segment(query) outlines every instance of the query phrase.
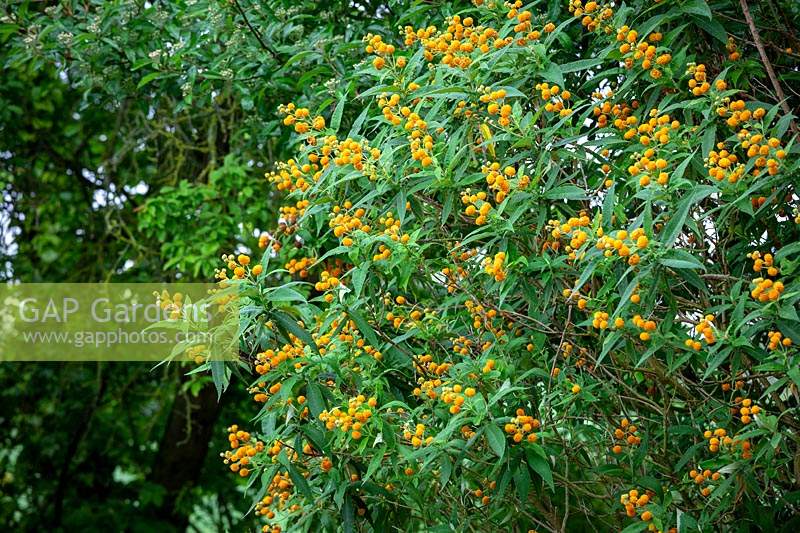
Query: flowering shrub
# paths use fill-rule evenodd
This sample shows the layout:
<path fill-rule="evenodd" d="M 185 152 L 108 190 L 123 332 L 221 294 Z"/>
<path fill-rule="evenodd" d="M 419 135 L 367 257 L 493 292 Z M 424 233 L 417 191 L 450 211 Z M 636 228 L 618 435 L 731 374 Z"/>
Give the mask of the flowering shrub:
<path fill-rule="evenodd" d="M 303 530 L 538 530 L 708 531 L 714 529 L 797 527 L 799 351 L 799 168 L 792 116 L 750 94 L 739 64 L 748 52 L 732 44 L 704 1 L 619 3 L 572 0 L 566 8 L 482 0 L 438 26 L 400 28 L 399 35 L 365 35 L 363 62 L 350 77 L 364 88 L 318 115 L 298 101 L 280 107 L 284 125 L 295 133 L 296 154 L 267 175 L 285 200 L 276 227 L 259 239 L 262 257 L 228 255 L 216 275 L 222 286 L 239 286 L 242 302 L 242 362 L 238 371 L 250 372 L 254 409 L 232 425 L 224 462 L 250 485 L 254 511 L 265 518 L 264 531 Z M 689 47 L 686 35 L 690 17 L 710 25 L 712 54 Z M 220 363 L 207 363 L 221 389 L 231 373 Z M 344 126 L 345 108 L 355 118 Z"/>

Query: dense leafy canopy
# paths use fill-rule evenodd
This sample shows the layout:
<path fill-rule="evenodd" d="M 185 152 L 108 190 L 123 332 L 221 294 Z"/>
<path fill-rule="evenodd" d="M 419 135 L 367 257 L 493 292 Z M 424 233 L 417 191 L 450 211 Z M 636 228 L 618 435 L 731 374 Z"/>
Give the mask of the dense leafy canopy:
<path fill-rule="evenodd" d="M 628 2 L 263 2 L 199 0 L 173 3 L 67 2 L 46 9 L 24 2 L 10 8 L 0 26 L 4 202 L 15 245 L 4 252 L 8 274 L 24 281 L 209 277 L 214 264 L 221 284 L 241 288 L 242 360 L 238 365 L 203 364 L 181 386 L 198 395 L 210 381 L 256 401 L 226 406 L 228 442 L 212 442 L 252 503 L 248 517 L 268 531 L 503 530 L 796 530 L 798 525 L 798 385 L 800 212 L 797 129 L 800 11 L 793 1 L 632 0 Z M 6 392 L 31 398 L 25 414 L 2 415 L 18 429 L 3 440 L 3 469 L 25 468 L 18 454 L 48 448 L 41 420 L 59 407 L 35 397 L 48 389 L 54 372 L 38 368 Z M 159 509 L 166 465 L 147 466 L 154 456 L 117 439 L 118 457 L 77 487 L 129 485 L 107 475 L 111 463 L 134 474 L 134 495 L 114 502 Z M 13 483 L 0 511 L 18 524 L 34 524 L 53 490 L 41 479 L 42 490 Z M 85 368 L 73 375 L 106 406 L 104 426 L 123 433 L 148 424 L 146 406 L 129 425 L 118 419 L 120 401 L 103 402 L 104 381 Z M 231 510 L 229 488 L 219 476 L 205 476 L 194 498 L 218 497 L 213 512 Z M 59 472 L 90 471 L 96 440 L 72 435 L 85 462 Z M 230 526 L 236 519 L 226 516 L 192 520 L 195 528 Z M 88 507 L 77 505 L 66 525 L 81 525 Z"/>
<path fill-rule="evenodd" d="M 225 463 L 253 486 L 256 512 L 267 517 L 266 531 L 342 527 L 346 530 L 491 530 L 693 530 L 797 527 L 797 343 L 800 339 L 798 168 L 794 117 L 770 93 L 791 84 L 797 62 L 792 50 L 769 53 L 784 77 L 762 83 L 759 52 L 747 45 L 753 29 L 728 20 L 738 5 L 720 4 L 719 16 L 705 1 L 604 3 L 574 1 L 567 4 L 482 2 L 453 12 L 437 25 L 403 25 L 398 33 L 365 35 L 363 61 L 349 74 L 353 82 L 337 103 L 316 113 L 302 99 L 279 107 L 297 150 L 266 177 L 286 197 L 276 227 L 261 236 L 262 256 L 226 255 L 218 279 L 243 290 L 243 367 L 257 373 L 249 390 L 260 405 L 255 421 L 231 425 Z"/>

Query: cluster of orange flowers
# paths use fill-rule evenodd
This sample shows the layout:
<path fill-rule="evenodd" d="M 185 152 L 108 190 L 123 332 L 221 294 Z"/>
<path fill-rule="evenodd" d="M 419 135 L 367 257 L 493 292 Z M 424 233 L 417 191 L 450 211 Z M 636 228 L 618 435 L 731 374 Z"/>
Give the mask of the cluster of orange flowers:
<path fill-rule="evenodd" d="M 741 56 L 735 41 L 733 37 L 729 37 L 726 44 L 726 48 L 729 54 L 729 59 L 733 61 L 738 60 Z"/>
<path fill-rule="evenodd" d="M 337 205 L 333 207 L 329 223 L 329 227 L 333 229 L 334 236 L 341 239 L 341 244 L 348 247 L 353 245 L 354 241 L 350 235 L 358 229 L 368 234 L 372 228 L 368 225 L 363 223 L 362 219 L 366 214 L 365 208 L 358 208 L 351 214 L 347 212 L 352 208 L 352 203 L 348 200 L 341 206 Z"/>
<path fill-rule="evenodd" d="M 386 320 L 392 323 L 395 329 L 399 329 L 401 325 L 409 319 L 413 322 L 417 322 L 424 318 L 426 313 L 431 310 L 427 309 L 421 310 L 412 305 L 412 311 L 409 313 L 402 307 L 409 303 L 403 295 L 398 295 L 394 300 L 397 306 L 386 314 Z M 384 298 L 384 305 L 389 307 L 392 303 L 392 298 L 388 293 Z"/>
<path fill-rule="evenodd" d="M 744 123 L 754 120 L 762 120 L 766 113 L 766 109 L 760 107 L 752 111 L 747 109 L 745 101 L 740 99 L 732 101 L 728 98 L 724 98 L 721 106 L 716 109 L 717 115 L 722 118 L 726 118 L 726 122 L 729 127 L 735 128 Z M 727 85 L 723 80 L 718 80 L 715 85 L 718 90 L 726 89 Z"/>
<path fill-rule="evenodd" d="M 424 56 L 427 61 L 433 61 L 434 57 L 441 57 L 441 63 L 452 67 L 467 69 L 472 63 L 471 53 L 477 49 L 482 53 L 487 53 L 493 48 L 501 48 L 511 43 L 511 38 L 501 39 L 497 30 L 491 27 L 475 26 L 472 18 L 455 15 L 446 21 L 447 26 L 441 32 L 436 28 L 432 26 L 415 30 L 409 25 L 404 28 L 406 46 L 410 46 L 419 41 L 424 49 Z"/>
<path fill-rule="evenodd" d="M 490 503 L 491 499 L 487 492 L 495 490 L 496 486 L 496 482 L 494 481 L 489 482 L 488 480 L 484 480 L 484 489 L 479 488 L 472 491 L 471 492 L 473 496 L 480 499 L 481 504 L 485 506 Z"/>
<path fill-rule="evenodd" d="M 613 91 L 609 89 L 605 93 L 595 92 L 592 96 L 599 103 L 593 107 L 593 115 L 599 127 L 608 127 L 610 117 L 613 117 L 612 125 L 620 131 L 622 131 L 638 122 L 638 119 L 631 114 L 639 107 L 638 101 L 634 101 L 629 104 L 626 102 L 613 103 L 608 100 L 614 97 Z"/>
<path fill-rule="evenodd" d="M 577 307 L 581 310 L 585 310 L 588 304 L 587 300 L 581 296 L 579 291 L 566 288 L 562 290 L 562 294 L 568 302 L 577 302 Z"/>
<path fill-rule="evenodd" d="M 484 190 L 473 194 L 469 188 L 461 194 L 461 202 L 465 205 L 464 214 L 470 217 L 475 217 L 475 224 L 480 226 L 486 224 L 488 215 L 492 209 L 492 205 L 487 198 L 487 194 Z"/>
<path fill-rule="evenodd" d="M 629 233 L 627 230 L 618 230 L 614 237 L 603 235 L 597 241 L 596 248 L 603 251 L 605 257 L 612 257 L 615 253 L 622 258 L 628 258 L 628 264 L 632 266 L 638 264 L 640 260 L 640 256 L 631 249 L 642 250 L 648 246 L 649 240 L 645 233 L 644 229 L 640 227 Z"/>
<path fill-rule="evenodd" d="M 366 42 L 365 51 L 369 54 L 375 55 L 372 64 L 376 69 L 381 70 L 386 64 L 386 58 L 393 55 L 395 51 L 395 46 L 389 43 L 385 43 L 380 35 L 373 35 L 371 33 L 364 37 L 364 41 Z M 398 58 L 398 66 L 402 68 L 404 66 L 405 58 Z"/>
<path fill-rule="evenodd" d="M 396 126 L 401 125 L 403 116 L 408 116 L 411 112 L 410 108 L 404 106 L 398 110 L 399 105 L 401 97 L 396 92 L 387 96 L 378 96 L 378 104 L 382 109 L 383 116 L 387 121 Z M 395 113 L 397 109 L 402 115 L 402 116 Z"/>
<path fill-rule="evenodd" d="M 296 133 L 303 134 L 308 132 L 312 128 L 319 131 L 325 128 L 325 119 L 321 116 L 316 116 L 309 122 L 310 112 L 308 108 L 297 107 L 293 102 L 288 104 L 279 106 L 278 111 L 280 114 L 285 115 L 283 122 L 284 126 L 293 126 Z"/>
<path fill-rule="evenodd" d="M 504 280 L 506 278 L 507 274 L 504 268 L 504 264 L 506 257 L 506 252 L 499 252 L 492 258 L 485 258 L 483 263 L 485 272 L 493 276 L 495 280 L 499 282 Z"/>
<path fill-rule="evenodd" d="M 442 268 L 441 273 L 444 277 L 442 280 L 446 285 L 449 293 L 455 292 L 461 280 L 464 280 L 468 276 L 467 271 L 460 263 L 464 263 L 469 261 L 479 253 L 477 248 L 465 250 L 459 252 L 460 242 L 453 243 L 453 248 L 450 255 L 454 263 L 453 268 L 447 267 Z"/>
<path fill-rule="evenodd" d="M 516 39 L 511 36 L 501 38 L 497 29 L 480 25 L 476 26 L 472 17 L 462 17 L 456 14 L 446 20 L 446 24 L 441 31 L 433 26 L 417 29 L 407 25 L 403 30 L 405 46 L 411 46 L 418 41 L 423 46 L 425 60 L 430 62 L 439 57 L 442 64 L 456 68 L 467 69 L 472 63 L 476 52 L 486 54 L 493 50 L 500 49 L 515 43 L 519 46 L 525 46 L 531 41 L 538 41 L 543 33 L 549 33 L 555 31 L 555 24 L 549 22 L 544 25 L 541 31 L 532 29 L 532 13 L 528 10 L 521 10 L 522 0 L 505 3 L 509 10 L 506 14 L 507 19 L 516 21 L 514 28 Z"/>
<path fill-rule="evenodd" d="M 435 399 L 439 397 L 439 393 L 438 388 L 442 387 L 444 383 L 441 377 L 448 372 L 452 365 L 451 363 L 438 363 L 434 361 L 432 354 L 425 354 L 415 359 L 415 369 L 422 375 L 417 380 L 418 387 L 414 387 L 413 395 L 419 397 L 424 394 L 430 399 Z"/>
<path fill-rule="evenodd" d="M 484 329 L 497 339 L 504 337 L 506 333 L 503 329 L 502 321 L 497 327 L 494 323 L 498 317 L 498 311 L 495 309 L 487 309 L 482 305 L 475 301 L 471 300 L 467 300 L 464 305 L 469 312 L 473 321 L 472 325 L 477 330 Z M 486 351 L 491 347 L 492 343 L 489 339 L 481 345 L 482 351 Z"/>
<path fill-rule="evenodd" d="M 743 175 L 745 170 L 745 166 L 739 163 L 737 155 L 725 149 L 725 144 L 720 142 L 717 147 L 719 151 L 711 150 L 707 159 L 706 164 L 709 176 L 717 181 L 721 181 L 726 180 L 730 183 L 736 183 Z"/>
<path fill-rule="evenodd" d="M 248 255 L 242 254 L 235 256 L 232 254 L 222 254 L 222 261 L 226 263 L 227 268 L 215 269 L 215 278 L 223 281 L 228 279 L 228 270 L 231 270 L 235 279 L 244 279 L 249 273 L 255 276 L 261 275 L 263 269 L 262 264 L 257 264 L 250 268 L 251 259 Z"/>
<path fill-rule="evenodd" d="M 291 193 L 296 190 L 303 192 L 307 191 L 313 183 L 319 181 L 323 172 L 332 162 L 341 167 L 350 165 L 372 180 L 377 179 L 377 169 L 375 162 L 379 159 L 381 154 L 380 149 L 370 147 L 366 141 L 359 141 L 349 138 L 341 141 L 334 135 L 323 136 L 321 146 L 317 137 L 312 136 L 307 139 L 307 143 L 311 150 L 308 154 L 308 162 L 300 164 L 293 159 L 278 163 L 277 170 L 265 174 L 269 182 L 275 184 L 278 190 Z M 318 129 L 324 129 L 324 120 L 321 116 L 313 120 L 313 128 Z M 289 104 L 280 108 L 285 112 L 290 107 L 294 108 L 294 104 Z M 302 122 L 294 122 L 295 130 L 301 124 L 306 124 Z M 291 118 L 296 115 L 287 115 L 284 122 Z"/>
<path fill-rule="evenodd" d="M 442 392 L 441 399 L 445 404 L 449 405 L 449 410 L 450 414 L 455 415 L 459 413 L 465 401 L 465 397 L 473 397 L 476 393 L 476 389 L 469 387 L 465 389 L 461 384 L 456 384 L 451 387 L 443 387 Z"/>
<path fill-rule="evenodd" d="M 769 175 L 774 175 L 778 173 L 781 160 L 786 157 L 786 151 L 782 148 L 780 139 L 774 137 L 767 139 L 760 133 L 752 133 L 748 128 L 743 128 L 737 135 L 740 147 L 746 151 L 746 155 L 753 163 L 752 175 L 758 177 L 765 168 Z M 712 150 L 705 165 L 709 168 L 708 175 L 718 181 L 726 179 L 731 183 L 737 182 L 744 174 L 746 166 L 737 155 L 728 151 L 726 142 L 717 143 L 717 151 Z M 729 124 L 733 123 L 737 125 L 743 120 L 750 120 L 750 112 L 744 108 L 744 102 L 740 100 L 730 104 L 731 108 L 738 110 L 726 120 Z M 752 116 L 763 117 L 764 108 L 757 108 Z M 723 114 L 727 112 L 727 108 L 720 108 L 719 113 Z"/>
<path fill-rule="evenodd" d="M 593 314 L 592 327 L 603 330 L 608 328 L 609 313 L 602 311 L 597 311 Z"/>
<path fill-rule="evenodd" d="M 638 142 L 645 147 L 650 146 L 653 142 L 657 142 L 662 145 L 667 144 L 671 139 L 671 132 L 680 128 L 681 124 L 678 120 L 674 119 L 668 114 L 659 114 L 658 109 L 651 109 L 649 113 L 649 117 L 647 121 L 640 124 L 635 128 L 631 127 L 638 123 L 637 117 L 633 116 L 628 117 L 625 122 L 630 128 L 625 131 L 623 137 L 627 140 L 633 139 L 638 135 Z M 650 168 L 646 168 L 646 164 L 641 167 L 651 171 L 655 169 Z M 654 154 L 652 154 L 647 157 L 652 158 Z M 616 120 L 614 125 L 617 126 Z"/>
<path fill-rule="evenodd" d="M 784 285 L 780 280 L 774 281 L 770 279 L 757 278 L 753 280 L 755 286 L 751 291 L 751 296 L 759 301 L 763 303 L 771 301 L 775 301 L 779 299 L 784 290 Z"/>
<path fill-rule="evenodd" d="M 642 494 L 636 489 L 632 489 L 626 493 L 625 493 L 620 496 L 620 502 L 625 508 L 627 516 L 632 517 L 637 516 L 638 513 L 641 512 L 640 516 L 641 520 L 648 522 L 654 517 L 651 511 L 641 509 L 649 504 L 654 496 L 653 492 L 649 490 Z"/>
<path fill-rule="evenodd" d="M 668 164 L 666 160 L 662 158 L 657 158 L 653 159 L 655 152 L 653 148 L 649 148 L 641 154 L 636 154 L 637 158 L 633 165 L 629 166 L 629 173 L 633 176 L 639 175 L 644 171 L 646 172 L 639 177 L 639 186 L 645 187 L 651 184 L 652 180 L 651 176 L 657 176 L 655 180 L 659 185 L 666 186 L 669 180 L 669 175 L 665 170 Z"/>
<path fill-rule="evenodd" d="M 644 320 L 641 316 L 637 314 L 631 320 L 634 326 L 641 330 L 639 334 L 639 339 L 645 342 L 650 340 L 651 336 L 651 332 L 655 331 L 657 327 L 656 322 L 652 320 Z"/>
<path fill-rule="evenodd" d="M 620 423 L 619 427 L 615 428 L 614 435 L 615 443 L 612 447 L 612 452 L 615 454 L 621 454 L 623 450 L 623 446 L 627 445 L 631 447 L 641 444 L 641 438 L 637 435 L 638 429 L 635 425 L 631 424 L 627 418 L 623 418 Z"/>
<path fill-rule="evenodd" d="M 512 112 L 512 108 L 510 104 L 504 102 L 507 92 L 505 89 L 492 90 L 485 88 L 483 93 L 479 97 L 479 102 L 486 104 L 486 111 L 490 116 L 499 115 L 498 123 L 502 126 L 508 126 L 510 123 L 510 116 Z"/>
<path fill-rule="evenodd" d="M 469 354 L 474 343 L 471 339 L 463 336 L 460 336 L 455 338 L 451 338 L 452 348 L 453 352 L 457 354 L 465 356 Z"/>
<path fill-rule="evenodd" d="M 275 511 L 283 510 L 292 495 L 293 484 L 287 471 L 276 473 L 270 481 L 266 491 L 266 495 L 255 505 L 255 513 L 270 520 L 274 519 L 276 515 Z M 281 533 L 281 526 L 276 524 L 271 527 L 264 525 L 262 529 L 262 533 Z M 299 504 L 294 504 L 289 507 L 289 512 L 297 512 L 300 508 Z"/>
<path fill-rule="evenodd" d="M 713 473 L 708 469 L 703 470 L 699 468 L 697 469 L 692 469 L 689 473 L 689 477 L 698 487 L 710 481 L 718 481 L 722 477 L 720 472 L 715 472 Z M 701 488 L 701 494 L 706 497 L 710 495 L 713 489 L 711 485 L 706 486 Z"/>
<path fill-rule="evenodd" d="M 297 162 L 292 158 L 287 161 L 278 163 L 277 170 L 266 173 L 265 176 L 269 183 L 273 184 L 277 190 L 290 193 L 296 190 L 303 192 L 307 190 L 311 185 L 304 174 L 310 172 L 312 167 L 308 164 L 298 166 Z"/>
<path fill-rule="evenodd" d="M 572 260 L 576 259 L 575 250 L 579 249 L 588 239 L 589 234 L 582 229 L 590 226 L 592 221 L 585 212 L 581 212 L 579 217 L 572 217 L 563 223 L 557 219 L 549 220 L 546 227 L 550 230 L 550 237 L 556 241 L 551 243 L 544 249 L 548 248 L 557 251 L 560 247 L 559 239 L 566 237 L 570 238 L 569 244 L 564 250 L 569 253 L 569 259 Z"/>
<path fill-rule="evenodd" d="M 240 430 L 237 425 L 233 425 L 228 428 L 228 439 L 231 449 L 221 454 L 224 463 L 229 465 L 230 470 L 234 472 L 238 472 L 240 476 L 245 477 L 249 475 L 250 471 L 248 467 L 252 459 L 260 452 L 264 450 L 264 443 L 259 440 L 253 439 L 249 432 Z"/>
<path fill-rule="evenodd" d="M 742 450 L 741 458 L 748 459 L 752 457 L 752 446 L 749 440 L 745 440 L 735 439 L 729 436 L 724 428 L 717 428 L 713 430 L 706 430 L 703 435 L 708 442 L 709 451 L 713 453 L 718 453 L 723 446 L 733 452 L 736 447 L 741 446 Z"/>
<path fill-rule="evenodd" d="M 374 162 L 378 160 L 381 154 L 380 149 L 370 147 L 366 141 L 358 141 L 350 138 L 340 141 L 334 136 L 327 136 L 321 149 L 322 157 L 318 159 L 323 168 L 320 170 L 316 165 L 318 154 L 309 154 L 309 160 L 313 163 L 313 167 L 316 172 L 313 179 L 317 181 L 321 175 L 322 170 L 329 166 L 329 156 L 333 155 L 333 163 L 340 167 L 351 165 L 373 181 L 377 178 L 377 169 Z"/>
<path fill-rule="evenodd" d="M 710 430 L 705 430 L 703 437 L 709 441 L 709 451 L 715 453 L 719 451 L 721 445 L 729 446 L 733 443 L 733 439 L 727 435 L 727 431 L 723 428 L 716 428 L 713 432 Z"/>
<path fill-rule="evenodd" d="M 404 438 L 406 441 L 410 441 L 413 447 L 417 448 L 423 445 L 423 444 L 428 445 L 432 442 L 434 437 L 432 436 L 425 437 L 425 425 L 421 423 L 416 424 L 413 434 L 408 428 L 404 432 Z"/>
<path fill-rule="evenodd" d="M 383 234 L 390 237 L 392 241 L 407 244 L 410 239 L 410 235 L 406 233 L 401 235 L 400 232 L 401 223 L 399 218 L 395 218 L 393 212 L 389 211 L 385 216 L 379 218 L 379 224 L 384 225 Z M 372 257 L 375 262 L 383 259 L 388 259 L 391 255 L 391 251 L 387 246 L 383 244 L 379 246 L 379 252 Z M 410 207 L 409 203 L 406 204 L 406 210 Z"/>
<path fill-rule="evenodd" d="M 535 89 L 540 92 L 541 98 L 546 102 L 544 107 L 545 111 L 557 113 L 562 117 L 566 117 L 572 113 L 572 109 L 567 106 L 568 102 L 572 96 L 570 92 L 566 90 L 562 90 L 558 85 L 551 85 L 545 82 L 536 85 Z"/>
<path fill-rule="evenodd" d="M 310 200 L 304 199 L 302 200 L 298 200 L 294 205 L 282 206 L 279 209 L 278 227 L 288 234 L 292 233 L 299 218 L 304 215 L 307 208 L 310 204 Z M 280 243 L 276 240 L 273 244 L 273 248 L 277 252 L 280 248 Z"/>
<path fill-rule="evenodd" d="M 627 25 L 622 27 L 618 30 L 616 38 L 618 42 L 622 42 L 619 48 L 620 53 L 623 55 L 626 68 L 631 69 L 637 62 L 641 62 L 642 69 L 649 71 L 649 75 L 654 79 L 659 79 L 663 74 L 662 70 L 658 67 L 663 67 L 669 64 L 672 58 L 671 54 L 667 51 L 663 51 L 659 54 L 657 43 L 661 41 L 662 37 L 661 33 L 657 32 L 652 33 L 645 39 L 639 40 L 639 36 L 637 31 L 630 28 Z"/>
<path fill-rule="evenodd" d="M 732 414 L 739 415 L 742 423 L 746 425 L 752 421 L 752 415 L 757 415 L 762 411 L 761 407 L 753 403 L 751 399 L 743 397 L 737 397 L 733 400 L 737 407 L 732 407 Z"/>
<path fill-rule="evenodd" d="M 339 278 L 330 275 L 327 271 L 323 271 L 320 275 L 319 281 L 315 283 L 315 289 L 319 292 L 325 292 L 340 286 L 341 282 Z M 335 299 L 333 292 L 328 292 L 325 295 L 325 300 L 329 303 Z"/>
<path fill-rule="evenodd" d="M 780 332 L 776 331 L 771 331 L 768 333 L 769 341 L 768 346 L 770 350 L 777 350 L 779 346 L 788 347 L 792 346 L 792 339 L 788 337 L 784 337 Z"/>
<path fill-rule="evenodd" d="M 265 403 L 268 401 L 269 397 L 267 393 L 263 392 L 267 384 L 266 382 L 260 381 L 255 385 L 248 388 L 248 392 L 253 395 L 253 400 L 259 403 Z M 281 382 L 276 382 L 268 388 L 269 394 L 277 394 L 280 390 L 282 386 Z"/>
<path fill-rule="evenodd" d="M 347 408 L 343 410 L 338 407 L 333 408 L 330 412 L 326 409 L 319 414 L 319 419 L 323 422 L 328 430 L 332 430 L 338 428 L 344 433 L 350 432 L 350 437 L 355 440 L 359 440 L 363 435 L 363 430 L 365 425 L 373 415 L 372 410 L 377 404 L 376 398 L 372 397 L 368 399 L 361 395 L 349 399 Z"/>
<path fill-rule="evenodd" d="M 759 301 L 763 303 L 777 300 L 784 291 L 784 284 L 779 280 L 758 277 L 752 281 L 756 285 L 751 291 L 751 296 Z M 771 277 L 775 277 L 779 275 L 780 271 L 774 264 L 774 258 L 772 254 L 768 253 L 762 255 L 758 250 L 748 254 L 747 257 L 753 260 L 753 271 L 761 273 L 766 266 L 766 274 Z"/>
<path fill-rule="evenodd" d="M 695 96 L 701 96 L 707 93 L 711 88 L 711 84 L 707 81 L 706 66 L 703 64 L 696 65 L 690 63 L 686 73 L 692 76 L 688 83 L 689 90 Z"/>
<path fill-rule="evenodd" d="M 708 345 L 714 344 L 716 342 L 715 329 L 713 322 L 715 318 L 713 314 L 706 314 L 695 327 L 695 332 L 701 335 Z M 701 347 L 700 341 L 690 338 L 685 341 L 686 346 L 694 350 L 699 350 Z"/>
<path fill-rule="evenodd" d="M 780 161 L 786 157 L 786 151 L 782 148 L 781 141 L 774 137 L 770 138 L 765 144 L 759 145 L 758 143 L 763 142 L 763 136 L 760 134 L 752 134 L 746 130 L 741 130 L 738 136 L 742 139 L 741 144 L 742 148 L 747 150 L 748 157 L 755 158 L 754 163 L 755 167 L 751 173 L 755 176 L 760 175 L 761 169 L 766 168 L 769 175 L 773 175 L 777 174 L 780 165 Z M 771 154 L 773 157 L 766 158 Z"/>
<path fill-rule="evenodd" d="M 603 25 L 604 22 L 609 20 L 613 15 L 613 3 L 601 4 L 595 1 L 591 0 L 584 4 L 582 0 L 570 0 L 569 10 L 575 18 L 581 18 L 581 23 L 587 30 L 592 32 L 602 28 L 607 34 L 614 30 L 609 24 Z"/>
<path fill-rule="evenodd" d="M 402 128 L 409 132 L 408 136 L 410 152 L 413 159 L 419 162 L 424 169 L 433 163 L 432 152 L 434 145 L 433 137 L 427 132 L 427 123 L 407 106 L 400 106 L 400 94 L 394 93 L 387 97 L 379 97 L 378 102 L 381 107 L 385 119 L 396 126 L 402 125 L 403 119 L 407 120 Z M 413 83 L 409 85 L 409 90 L 414 90 L 419 87 Z"/>
<path fill-rule="evenodd" d="M 256 372 L 260 375 L 265 375 L 272 369 L 276 368 L 285 361 L 303 358 L 305 345 L 300 339 L 290 334 L 290 343 L 284 344 L 279 350 L 268 349 L 257 354 L 256 358 L 255 367 Z M 301 363 L 297 362 L 294 366 L 296 369 L 301 367 Z"/>
<path fill-rule="evenodd" d="M 505 424 L 504 429 L 508 435 L 512 435 L 512 439 L 514 443 L 521 443 L 524 438 L 528 442 L 533 443 L 538 440 L 538 436 L 534 431 L 540 428 L 541 424 L 539 420 L 526 414 L 524 409 L 520 408 L 516 410 L 516 415 L 509 423 Z"/>
<path fill-rule="evenodd" d="M 748 254 L 747 257 L 753 260 L 753 272 L 761 272 L 765 266 L 767 269 L 767 274 L 772 277 L 777 276 L 780 272 L 778 268 L 774 264 L 774 256 L 770 253 L 765 253 L 763 256 L 759 251 L 755 251 Z"/>
<path fill-rule="evenodd" d="M 303 279 L 307 278 L 309 273 L 308 270 L 316 261 L 316 257 L 302 257 L 298 259 L 294 258 L 285 264 L 285 268 L 289 271 L 290 274 L 296 274 Z"/>

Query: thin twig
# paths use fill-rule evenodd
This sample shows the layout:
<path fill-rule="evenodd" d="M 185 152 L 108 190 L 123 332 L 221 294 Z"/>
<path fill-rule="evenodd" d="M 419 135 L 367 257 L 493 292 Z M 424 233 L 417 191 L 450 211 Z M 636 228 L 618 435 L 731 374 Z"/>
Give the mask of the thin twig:
<path fill-rule="evenodd" d="M 785 95 L 777 78 L 767 55 L 759 34 L 758 30 L 753 20 L 746 0 L 740 0 L 741 7 L 755 44 L 772 85 L 775 91 L 781 107 L 786 114 L 791 115 L 792 112 L 789 106 Z M 796 124 L 793 119 L 790 123 L 793 133 L 798 134 L 798 129 Z"/>
<path fill-rule="evenodd" d="M 252 26 L 246 14 L 237 0 L 232 0 L 232 2 L 235 6 L 243 18 L 245 23 L 251 32 L 255 37 L 261 46 L 264 50 L 271 54 L 274 59 L 279 60 L 279 56 L 277 52 L 269 46 L 267 44 L 263 39 L 259 32 Z"/>

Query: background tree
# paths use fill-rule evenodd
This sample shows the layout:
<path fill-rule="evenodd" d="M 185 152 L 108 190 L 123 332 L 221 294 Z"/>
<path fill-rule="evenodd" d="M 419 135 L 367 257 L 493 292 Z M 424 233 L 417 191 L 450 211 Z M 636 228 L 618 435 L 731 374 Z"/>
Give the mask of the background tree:
<path fill-rule="evenodd" d="M 399 17 L 380 2 L 54 2 L 5 3 L 0 14 L 0 182 L 3 188 L 0 250 L 5 280 L 65 282 L 184 280 L 208 280 L 221 252 L 236 246 L 255 247 L 256 237 L 277 212 L 263 174 L 272 159 L 288 155 L 288 134 L 281 127 L 275 108 L 288 99 L 302 99 L 322 108 L 339 99 L 342 87 L 336 81 L 357 61 L 361 35 L 371 28 L 391 29 Z M 154 371 L 142 364 L 5 364 L 0 367 L 3 389 L 0 508 L 3 523 L 23 528 L 45 525 L 73 529 L 115 521 L 143 529 L 166 528 L 224 529 L 239 523 L 248 505 L 230 493 L 235 484 L 219 475 L 218 450 L 226 437 L 216 423 L 221 409 L 236 411 L 245 394 L 232 392 L 219 405 L 209 377 L 182 377 L 189 368 L 176 366 Z"/>
<path fill-rule="evenodd" d="M 788 89 L 796 75 L 796 7 L 767 3 L 685 1 L 665 2 L 477 2 L 470 7 L 444 5 L 440 24 L 404 24 L 396 32 L 367 34 L 348 98 L 321 111 L 297 101 L 280 107 L 296 148 L 269 179 L 287 197 L 257 256 L 233 252 L 223 257 L 219 285 L 239 288 L 248 311 L 242 348 L 251 358 L 230 366 L 251 370 L 255 420 L 232 419 L 224 463 L 258 492 L 252 500 L 267 532 L 324 530 L 611 531 L 796 530 L 798 523 L 798 304 L 799 171 L 796 126 L 797 96 Z"/>

